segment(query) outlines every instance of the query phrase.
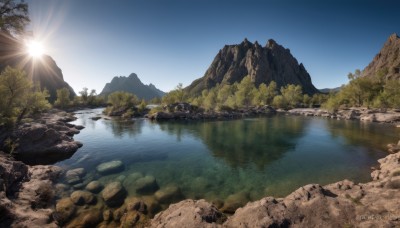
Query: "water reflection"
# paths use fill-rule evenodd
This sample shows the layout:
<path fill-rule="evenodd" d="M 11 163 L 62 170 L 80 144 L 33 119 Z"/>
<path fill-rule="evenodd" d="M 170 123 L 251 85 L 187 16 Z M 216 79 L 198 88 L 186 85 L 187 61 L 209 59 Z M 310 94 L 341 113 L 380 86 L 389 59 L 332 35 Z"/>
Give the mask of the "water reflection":
<path fill-rule="evenodd" d="M 295 149 L 297 140 L 303 136 L 305 121 L 300 121 L 296 118 L 264 118 L 262 119 L 255 119 L 206 123 L 202 124 L 197 134 L 208 147 L 211 152 L 214 156 L 224 160 L 233 167 L 242 167 L 251 163 L 255 164 L 258 168 L 262 169 L 268 164 L 279 159 L 287 152 Z"/>

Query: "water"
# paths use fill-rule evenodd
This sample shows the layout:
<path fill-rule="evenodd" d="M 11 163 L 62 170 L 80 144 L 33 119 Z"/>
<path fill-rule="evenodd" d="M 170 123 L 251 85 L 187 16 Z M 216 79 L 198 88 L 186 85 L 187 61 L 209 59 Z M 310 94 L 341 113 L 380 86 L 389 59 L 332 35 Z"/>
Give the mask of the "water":
<path fill-rule="evenodd" d="M 85 145 L 75 153 L 72 157 L 56 164 L 69 169 L 83 167 L 94 176 L 96 166 L 103 162 L 114 160 L 122 160 L 126 169 L 121 173 L 99 178 L 105 183 L 121 175 L 127 176 L 135 172 L 154 176 L 161 188 L 171 184 L 179 186 L 184 198 L 204 198 L 210 201 L 226 200 L 228 196 L 240 192 L 245 192 L 249 200 L 256 200 L 266 196 L 282 197 L 303 185 L 311 183 L 327 184 L 344 179 L 349 179 L 356 182 L 365 182 L 370 180 L 370 167 L 378 164 L 376 160 L 387 155 L 386 144 L 398 141 L 400 130 L 388 125 L 296 116 L 279 116 L 223 121 L 166 122 L 156 123 L 143 119 L 131 121 L 102 119 L 95 121 L 88 118 L 101 113 L 101 109 L 78 112 L 75 123 L 87 127 L 74 137 Z M 128 189 L 129 194 L 134 194 Z"/>

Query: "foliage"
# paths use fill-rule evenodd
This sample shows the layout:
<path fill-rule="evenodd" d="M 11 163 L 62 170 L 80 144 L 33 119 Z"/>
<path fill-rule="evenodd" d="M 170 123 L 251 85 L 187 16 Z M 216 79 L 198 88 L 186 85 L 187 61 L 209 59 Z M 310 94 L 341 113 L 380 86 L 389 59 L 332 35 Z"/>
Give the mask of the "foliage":
<path fill-rule="evenodd" d="M 335 111 L 341 107 L 359 107 L 363 106 L 369 108 L 369 107 L 380 108 L 400 108 L 400 81 L 393 79 L 386 79 L 386 75 L 389 71 L 384 68 L 377 73 L 374 77 L 361 77 L 361 71 L 356 69 L 355 73 L 349 73 L 348 77 L 350 80 L 348 84 L 342 87 L 338 93 L 332 94 L 329 95 L 329 99 L 322 105 L 331 111 Z"/>
<path fill-rule="evenodd" d="M 5 124 L 11 126 L 18 123 L 27 115 L 43 111 L 51 107 L 47 100 L 49 95 L 47 90 L 41 91 L 38 85 L 34 86 L 28 78 L 25 72 L 21 70 L 9 67 L 8 67 L 0 74 L 0 125 Z"/>
<path fill-rule="evenodd" d="M 0 0 L 0 31 L 4 33 L 11 34 L 21 34 L 24 30 L 25 26 L 30 22 L 28 15 L 28 5 L 22 1 L 17 3 L 12 0 Z"/>
<path fill-rule="evenodd" d="M 136 112 L 136 105 L 140 104 L 139 103 L 139 100 L 137 96 L 131 93 L 119 91 L 111 93 L 108 97 L 108 102 L 110 106 L 106 108 L 104 112 L 108 115 L 117 115 L 120 113 L 119 115 L 123 115 L 125 117 L 132 117 Z"/>
<path fill-rule="evenodd" d="M 89 92 L 91 93 L 87 92 L 90 90 L 86 87 L 85 87 L 81 90 L 83 91 L 79 91 L 80 96 L 79 97 L 75 97 L 74 104 L 74 106 L 92 106 L 90 107 L 96 106 L 94 107 L 105 105 L 105 100 L 103 96 L 98 96 L 96 91 L 97 90 L 93 89 Z"/>
<path fill-rule="evenodd" d="M 68 88 L 61 88 L 63 89 L 59 89 L 55 92 L 57 93 L 57 98 L 55 102 L 54 101 L 54 106 L 58 107 L 62 109 L 68 108 L 71 104 L 70 96 L 70 92 Z"/>
<path fill-rule="evenodd" d="M 298 105 L 302 100 L 303 96 L 302 89 L 300 85 L 294 85 L 290 84 L 286 86 L 281 88 L 281 91 L 280 89 L 283 98 L 284 104 L 285 104 L 290 108 L 294 108 L 298 106 Z"/>
<path fill-rule="evenodd" d="M 162 99 L 162 103 L 165 104 L 170 104 L 180 102 L 185 102 L 186 98 L 187 100 L 187 95 L 183 87 L 182 83 L 179 83 L 174 90 L 171 91 L 165 95 Z"/>

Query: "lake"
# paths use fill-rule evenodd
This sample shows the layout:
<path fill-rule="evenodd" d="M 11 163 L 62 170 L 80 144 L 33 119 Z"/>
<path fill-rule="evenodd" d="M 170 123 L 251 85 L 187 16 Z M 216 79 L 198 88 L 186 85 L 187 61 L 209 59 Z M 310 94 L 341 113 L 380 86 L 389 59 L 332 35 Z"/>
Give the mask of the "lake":
<path fill-rule="evenodd" d="M 182 194 L 182 198 L 203 199 L 215 202 L 223 202 L 231 195 L 242 193 L 249 202 L 267 196 L 282 197 L 303 185 L 311 183 L 318 183 L 322 185 L 346 179 L 358 182 L 370 181 L 370 168 L 377 165 L 377 159 L 387 156 L 386 145 L 398 141 L 399 130 L 390 125 L 309 117 L 280 115 L 268 117 L 221 121 L 177 121 L 156 123 L 145 119 L 125 120 L 112 120 L 102 119 L 95 121 L 89 118 L 101 114 L 102 108 L 77 112 L 78 119 L 71 123 L 86 126 L 75 138 L 84 144 L 70 159 L 55 164 L 70 169 L 84 167 L 92 179 L 97 179 L 104 184 L 114 180 L 127 178 L 133 173 L 154 176 L 160 188 L 171 185 L 178 186 Z M 114 160 L 122 160 L 125 169 L 118 173 L 105 176 L 96 174 L 96 168 L 99 164 Z M 129 195 L 137 195 L 134 191 L 127 189 Z"/>

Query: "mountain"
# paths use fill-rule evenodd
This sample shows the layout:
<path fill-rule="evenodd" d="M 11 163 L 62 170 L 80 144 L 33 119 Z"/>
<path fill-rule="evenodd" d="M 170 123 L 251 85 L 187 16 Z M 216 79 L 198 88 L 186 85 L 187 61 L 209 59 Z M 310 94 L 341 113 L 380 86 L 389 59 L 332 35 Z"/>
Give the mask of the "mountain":
<path fill-rule="evenodd" d="M 318 90 L 322 93 L 339 92 L 341 88 L 341 87 L 337 87 L 333 88 L 326 88 L 320 89 Z"/>
<path fill-rule="evenodd" d="M 35 83 L 39 83 L 42 89 L 46 89 L 49 91 L 50 95 L 49 101 L 52 102 L 56 99 L 56 90 L 63 88 L 68 88 L 72 97 L 76 95 L 74 91 L 67 82 L 64 81 L 63 75 L 61 69 L 57 65 L 55 61 L 49 55 L 44 55 L 36 59 L 31 57 L 26 53 L 25 48 L 25 44 L 21 41 L 15 39 L 7 35 L 0 33 L 0 71 L 4 70 L 6 66 L 10 66 L 19 68 L 24 70 L 33 81 Z"/>
<path fill-rule="evenodd" d="M 262 83 L 269 84 L 272 80 L 277 83 L 278 88 L 290 84 L 301 85 L 305 93 L 311 95 L 319 92 L 312 83 L 310 76 L 303 65 L 298 63 L 296 59 L 291 55 L 290 50 L 283 47 L 270 38 L 263 48 L 257 41 L 253 44 L 246 39 L 238 45 L 225 45 L 218 53 L 203 77 L 192 82 L 192 84 L 185 88 L 190 94 L 200 94 L 202 90 L 214 87 L 217 83 L 222 84 L 232 84 L 236 82 L 240 82 L 245 76 L 250 75 L 251 79 L 255 82 L 256 86 Z"/>
<path fill-rule="evenodd" d="M 100 94 L 101 95 L 107 95 L 113 92 L 118 91 L 122 91 L 129 92 L 135 94 L 138 98 L 142 99 L 149 100 L 156 97 L 161 97 L 165 95 L 166 94 L 162 91 L 158 89 L 152 84 L 147 85 L 143 84 L 135 73 L 131 73 L 128 77 L 122 76 L 117 76 L 112 79 L 110 83 L 107 83 Z"/>
<path fill-rule="evenodd" d="M 363 70 L 361 76 L 370 77 L 380 74 L 385 74 L 387 79 L 400 79 L 400 37 L 395 33 L 390 35 L 380 51 L 374 58 L 370 64 Z"/>

